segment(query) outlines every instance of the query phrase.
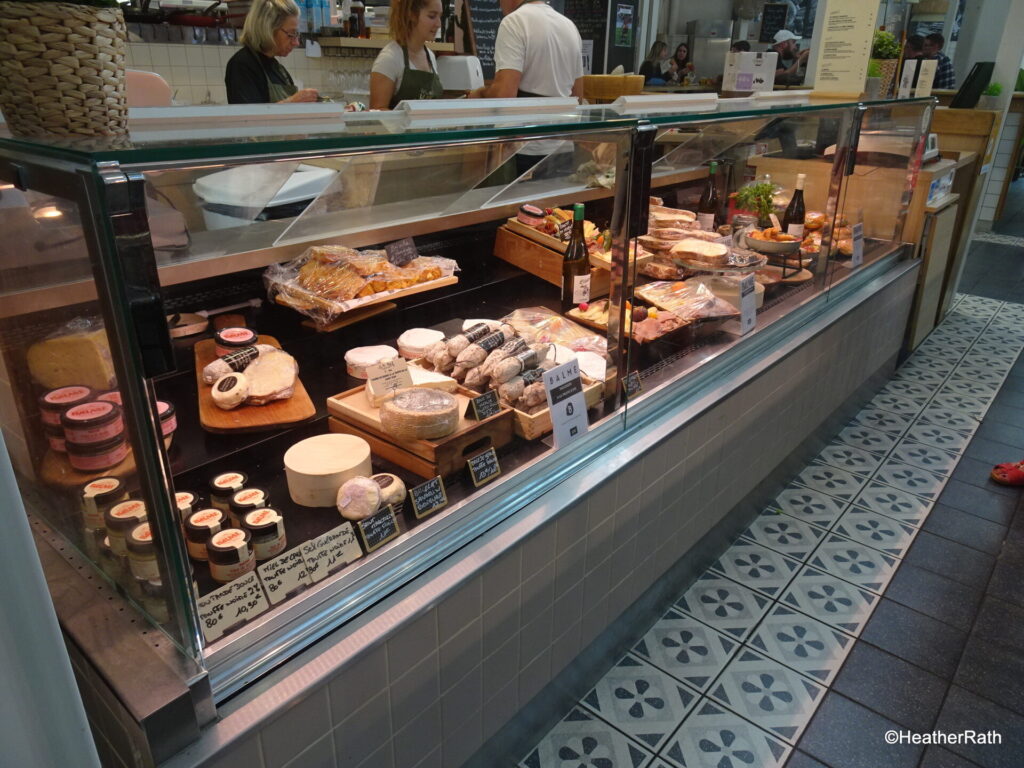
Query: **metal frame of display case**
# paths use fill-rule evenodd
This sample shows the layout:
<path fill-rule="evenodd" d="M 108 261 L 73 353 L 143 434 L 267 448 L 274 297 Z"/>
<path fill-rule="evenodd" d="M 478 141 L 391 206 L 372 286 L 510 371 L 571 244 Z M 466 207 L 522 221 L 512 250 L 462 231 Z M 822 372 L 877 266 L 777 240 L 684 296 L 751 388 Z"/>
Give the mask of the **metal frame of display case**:
<path fill-rule="evenodd" d="M 144 171 L 217 161 L 216 152 L 207 146 L 194 157 L 134 161 L 128 156 L 123 166 L 104 158 L 91 169 L 54 153 L 31 154 L 23 145 L 0 141 L 0 178 L 17 186 L 68 197 L 79 204 L 98 295 L 122 386 L 133 444 L 140 447 L 139 475 L 146 498 L 157 503 L 154 518 L 172 571 L 167 575 L 185 655 L 209 673 L 208 684 L 216 701 L 227 697 L 442 561 L 447 555 L 508 518 L 588 464 L 598 461 L 608 441 L 656 422 L 665 408 L 677 407 L 680 393 L 671 386 L 685 375 L 690 389 L 708 384 L 704 374 L 691 375 L 692 370 L 733 349 L 729 359 L 708 367 L 706 375 L 721 378 L 804 326 L 819 311 L 807 306 L 811 299 L 750 338 L 706 354 L 639 399 L 628 403 L 615 393 L 612 412 L 595 425 L 585 437 L 560 451 L 542 454 L 441 517 L 428 521 L 416 535 L 400 538 L 370 564 L 343 571 L 257 619 L 204 652 L 184 545 L 178 533 L 169 491 L 172 474 L 160 445 L 160 427 L 147 405 L 155 396 L 150 377 L 168 369 L 167 350 L 155 326 L 164 322 L 159 283 L 164 275 L 173 283 L 262 266 L 294 256 L 294 248 L 278 247 L 158 268 L 149 231 L 142 188 Z M 651 152 L 656 130 L 667 118 L 617 120 L 601 126 L 551 126 L 548 130 L 524 129 L 480 136 L 406 142 L 392 136 L 386 142 L 331 148 L 326 140 L 258 153 L 236 153 L 231 161 L 299 161 L 316 157 L 401 152 L 591 134 L 608 142 L 619 135 L 612 216 L 613 254 L 608 335 L 610 349 L 622 375 L 630 369 L 628 338 L 619 333 L 636 278 L 627 267 L 628 243 L 646 229 L 648 196 L 654 183 L 690 177 L 683 173 L 652 175 Z M 491 221 L 524 201 L 511 199 L 500 206 L 421 223 L 412 234 Z M 28 303 L 43 294 L 56 291 L 58 304 L 90 300 L 88 285 L 73 284 L 40 290 L 7 306 L 4 316 L 54 305 Z M 784 106 L 769 110 L 675 117 L 682 124 L 729 121 L 767 114 L 786 116 L 795 108 Z M 830 183 L 829 204 L 835 206 L 845 170 L 836 162 Z M 383 242 L 395 231 L 384 227 L 364 234 L 365 244 Z M 857 109 L 859 117 L 871 105 L 827 104 L 804 110 Z M 873 279 L 886 268 L 884 259 L 866 269 L 857 284 Z M 856 133 L 846 138 L 856 148 Z M 201 671 L 192 680 L 205 679 Z"/>

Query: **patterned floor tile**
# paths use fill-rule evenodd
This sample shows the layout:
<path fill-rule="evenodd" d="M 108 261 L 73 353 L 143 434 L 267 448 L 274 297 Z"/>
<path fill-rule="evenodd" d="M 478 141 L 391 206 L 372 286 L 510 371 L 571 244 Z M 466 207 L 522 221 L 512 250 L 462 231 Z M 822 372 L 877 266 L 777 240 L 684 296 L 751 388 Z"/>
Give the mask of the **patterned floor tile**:
<path fill-rule="evenodd" d="M 825 623 L 856 636 L 861 632 L 879 598 L 874 594 L 832 575 L 816 569 L 805 567 L 792 583 L 783 596 L 781 602 Z"/>
<path fill-rule="evenodd" d="M 947 478 L 901 462 L 887 461 L 875 474 L 873 479 L 929 500 L 935 500 L 945 484 Z"/>
<path fill-rule="evenodd" d="M 881 463 L 881 457 L 860 448 L 842 443 L 831 443 L 819 455 L 815 461 L 858 474 L 871 474 Z"/>
<path fill-rule="evenodd" d="M 735 656 L 708 693 L 709 697 L 768 731 L 793 744 L 798 740 L 827 689 L 776 661 L 745 647 Z"/>
<path fill-rule="evenodd" d="M 564 768 L 568 766 L 603 766 L 607 768 L 641 768 L 649 764 L 653 757 L 651 753 L 629 739 L 610 725 L 583 709 L 576 707 L 547 734 L 519 764 L 520 768 Z"/>
<path fill-rule="evenodd" d="M 864 426 L 873 428 L 892 435 L 901 435 L 913 422 L 913 417 L 897 414 L 868 406 L 862 409 L 854 418 L 855 423 Z"/>
<path fill-rule="evenodd" d="M 836 629 L 780 604 L 776 604 L 774 608 L 765 618 L 748 641 L 748 645 L 827 686 L 834 679 L 854 644 L 853 638 Z"/>
<path fill-rule="evenodd" d="M 961 361 L 961 365 L 972 367 L 985 367 L 995 372 L 1007 373 L 1012 367 L 1014 361 L 1001 356 L 989 355 L 972 351 L 965 355 Z"/>
<path fill-rule="evenodd" d="M 943 407 L 938 405 L 930 405 L 921 412 L 918 418 L 918 423 L 928 423 L 956 430 L 968 435 L 973 434 L 979 423 L 979 419 L 968 413 Z"/>
<path fill-rule="evenodd" d="M 900 395 L 883 392 L 874 397 L 871 401 L 871 406 L 881 410 L 903 415 L 913 416 L 920 412 L 927 398 L 919 400 Z"/>
<path fill-rule="evenodd" d="M 801 562 L 787 557 L 771 549 L 742 538 L 734 543 L 711 568 L 719 573 L 729 577 L 742 584 L 771 597 L 777 596 L 786 586 L 801 566 Z"/>
<path fill-rule="evenodd" d="M 980 419 L 987 410 L 989 403 L 973 396 L 949 393 L 939 393 L 932 399 L 932 407 L 946 408 L 967 413 Z"/>
<path fill-rule="evenodd" d="M 854 505 L 846 512 L 833 529 L 836 533 L 898 558 L 903 558 L 920 529 L 896 518 Z"/>
<path fill-rule="evenodd" d="M 791 487 L 784 490 L 774 501 L 772 505 L 791 516 L 826 529 L 831 527 L 849 504 L 812 489 L 801 487 Z"/>
<path fill-rule="evenodd" d="M 675 603 L 676 608 L 728 635 L 742 641 L 767 611 L 771 603 L 770 599 L 734 581 L 711 572 L 706 572 Z"/>
<path fill-rule="evenodd" d="M 837 435 L 836 440 L 861 449 L 884 454 L 894 446 L 899 438 L 892 434 L 867 426 L 857 423 L 846 427 Z"/>
<path fill-rule="evenodd" d="M 1012 361 L 1015 359 L 1020 350 L 1019 339 L 1012 341 L 1007 340 L 1006 337 L 999 338 L 995 338 L 995 333 L 991 334 L 987 333 L 970 348 L 972 353 L 987 355 L 994 358 Z"/>
<path fill-rule="evenodd" d="M 792 748 L 781 740 L 758 728 L 717 704 L 706 699 L 689 715 L 660 756 L 678 768 L 782 768 Z"/>
<path fill-rule="evenodd" d="M 956 372 L 945 382 L 940 391 L 983 398 L 990 397 L 998 393 L 1001 382 L 995 381 L 979 381 L 966 377 L 961 377 Z"/>
<path fill-rule="evenodd" d="M 784 514 L 776 514 L 770 511 L 760 514 L 742 536 L 801 561 L 806 560 L 825 534 L 825 530 Z"/>
<path fill-rule="evenodd" d="M 947 359 L 940 356 L 932 356 L 921 353 L 914 353 L 905 364 L 905 366 L 947 374 L 951 373 L 958 361 L 955 359 Z"/>
<path fill-rule="evenodd" d="M 614 666 L 581 701 L 585 707 L 655 753 L 680 724 L 699 699 L 699 694 L 643 660 L 627 655 Z"/>
<path fill-rule="evenodd" d="M 897 488 L 871 480 L 853 502 L 856 506 L 876 512 L 920 528 L 932 507 L 931 503 Z"/>
<path fill-rule="evenodd" d="M 944 450 L 958 453 L 962 453 L 970 441 L 970 436 L 952 429 L 939 425 L 926 423 L 912 425 L 903 438 Z"/>
<path fill-rule="evenodd" d="M 885 589 L 899 565 L 899 560 L 895 557 L 863 543 L 837 534 L 830 534 L 813 555 L 809 563 L 815 567 L 878 594 L 883 594 Z M 900 525 L 894 521 L 888 521 L 895 525 Z"/>
<path fill-rule="evenodd" d="M 880 394 L 895 395 L 912 399 L 918 402 L 923 402 L 928 400 L 936 392 L 937 386 L 929 386 L 919 381 L 905 380 L 893 380 L 880 390 Z"/>
<path fill-rule="evenodd" d="M 951 377 L 961 378 L 982 383 L 1001 385 L 1005 377 L 1004 373 L 1000 371 L 994 371 L 983 366 L 963 365 L 958 366 Z"/>
<path fill-rule="evenodd" d="M 794 483 L 800 484 L 843 501 L 851 501 L 865 484 L 867 478 L 831 466 L 810 464 L 794 478 Z"/>
<path fill-rule="evenodd" d="M 904 439 L 893 450 L 889 456 L 888 461 L 897 461 L 931 471 L 938 474 L 949 475 L 955 469 L 960 455 L 910 440 Z"/>
<path fill-rule="evenodd" d="M 652 627 L 632 650 L 633 653 L 679 680 L 700 691 L 706 690 L 740 647 L 739 642 L 706 626 L 695 619 L 671 609 Z"/>
<path fill-rule="evenodd" d="M 930 370 L 924 369 L 902 366 L 893 373 L 893 380 L 915 382 L 928 385 L 938 386 L 944 383 L 948 378 L 947 374 Z"/>

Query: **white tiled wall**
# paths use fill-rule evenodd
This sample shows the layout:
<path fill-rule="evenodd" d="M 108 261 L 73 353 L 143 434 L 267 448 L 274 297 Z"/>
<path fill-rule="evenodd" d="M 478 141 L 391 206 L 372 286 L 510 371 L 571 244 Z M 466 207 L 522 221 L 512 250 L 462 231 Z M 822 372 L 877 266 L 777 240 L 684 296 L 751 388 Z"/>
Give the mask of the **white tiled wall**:
<path fill-rule="evenodd" d="M 994 220 L 1002 187 L 1007 175 L 1011 171 L 1010 167 L 1013 159 L 1013 153 L 1024 114 L 1017 112 L 1009 112 L 1007 116 L 999 139 L 985 191 L 980 206 L 979 220 L 983 222 L 990 222 Z"/>
<path fill-rule="evenodd" d="M 227 104 L 224 74 L 227 62 L 237 50 L 238 46 L 143 43 L 129 43 L 127 67 L 157 73 L 170 84 L 175 103 L 188 105 L 210 103 Z M 315 88 L 333 96 L 333 87 L 329 76 L 331 72 L 349 72 L 370 69 L 373 58 L 309 57 L 300 49 L 281 60 L 295 82 L 302 87 Z"/>

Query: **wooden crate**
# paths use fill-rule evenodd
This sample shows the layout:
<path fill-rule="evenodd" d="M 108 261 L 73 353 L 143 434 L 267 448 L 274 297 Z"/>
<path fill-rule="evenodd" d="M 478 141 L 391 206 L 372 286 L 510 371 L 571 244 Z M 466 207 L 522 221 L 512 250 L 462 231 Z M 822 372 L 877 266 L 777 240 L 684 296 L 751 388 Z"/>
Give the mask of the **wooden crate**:
<path fill-rule="evenodd" d="M 529 414 L 519 410 L 514 410 L 515 419 L 514 428 L 516 435 L 528 440 L 537 439 L 553 431 L 550 409 L 546 408 L 533 414 Z M 592 408 L 601 400 L 605 385 L 599 381 L 593 381 L 584 377 L 583 382 L 583 393 L 587 408 Z"/>
<path fill-rule="evenodd" d="M 455 394 L 460 410 L 460 421 L 453 434 L 436 440 L 419 440 L 397 441 L 382 430 L 379 418 L 379 409 L 371 406 L 365 395 L 363 386 L 327 398 L 330 431 L 355 435 L 367 441 L 373 453 L 426 479 L 439 475 L 449 477 L 464 469 L 468 458 L 492 447 L 498 449 L 511 442 L 513 434 L 513 410 L 503 405 L 499 413 L 479 422 L 466 419 L 465 414 L 469 399 L 476 394 L 461 388 Z"/>
<path fill-rule="evenodd" d="M 506 224 L 497 230 L 495 242 L 495 255 L 500 258 L 560 288 L 562 282 L 563 254 L 544 245 L 532 238 L 525 237 L 509 229 Z M 596 298 L 608 295 L 610 288 L 610 274 L 607 270 L 591 267 L 591 297 Z"/>

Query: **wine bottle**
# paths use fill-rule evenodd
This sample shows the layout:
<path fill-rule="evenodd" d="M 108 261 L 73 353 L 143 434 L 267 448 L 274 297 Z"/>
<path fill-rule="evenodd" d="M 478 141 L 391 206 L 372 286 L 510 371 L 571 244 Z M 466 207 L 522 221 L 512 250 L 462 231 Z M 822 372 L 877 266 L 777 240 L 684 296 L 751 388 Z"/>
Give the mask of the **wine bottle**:
<path fill-rule="evenodd" d="M 805 183 L 806 174 L 797 174 L 796 187 L 790 202 L 784 214 L 782 225 L 783 231 L 802 240 L 804 235 L 805 208 L 803 188 Z"/>
<path fill-rule="evenodd" d="M 561 309 L 563 313 L 579 305 L 590 301 L 590 270 L 589 257 L 584 234 L 584 204 L 576 203 L 573 209 L 573 225 L 571 235 L 566 248 L 563 260 L 561 302 Z"/>
<path fill-rule="evenodd" d="M 720 200 L 716 184 L 717 162 L 711 161 L 709 172 L 698 206 L 697 217 L 701 229 L 707 231 L 714 231 L 716 227 L 716 218 L 719 210 Z"/>

